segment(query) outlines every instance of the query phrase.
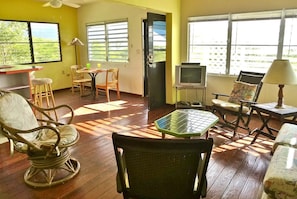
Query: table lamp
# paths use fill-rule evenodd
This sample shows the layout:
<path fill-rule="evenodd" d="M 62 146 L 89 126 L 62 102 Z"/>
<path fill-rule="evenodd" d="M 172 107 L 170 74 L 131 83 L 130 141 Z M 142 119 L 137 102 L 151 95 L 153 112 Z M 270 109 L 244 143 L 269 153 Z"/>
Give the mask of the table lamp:
<path fill-rule="evenodd" d="M 77 38 L 73 38 L 69 45 L 74 45 L 75 47 L 75 51 L 76 61 L 76 65 L 78 65 L 78 59 L 77 50 L 77 46 L 83 46 L 84 45 L 83 42 L 82 42 Z"/>
<path fill-rule="evenodd" d="M 265 75 L 262 81 L 263 83 L 274 84 L 278 84 L 279 86 L 278 99 L 277 106 L 276 104 L 275 108 L 284 108 L 283 99 L 283 91 L 284 85 L 293 85 L 297 84 L 297 78 L 295 73 L 289 61 L 290 60 L 275 59 L 269 69 Z"/>

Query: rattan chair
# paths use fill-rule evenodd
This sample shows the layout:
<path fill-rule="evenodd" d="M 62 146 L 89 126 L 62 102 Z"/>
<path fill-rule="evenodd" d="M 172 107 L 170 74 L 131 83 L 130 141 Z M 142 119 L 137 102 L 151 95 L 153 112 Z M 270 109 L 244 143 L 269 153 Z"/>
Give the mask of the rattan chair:
<path fill-rule="evenodd" d="M 15 149 L 16 151 L 27 154 L 30 161 L 31 165 L 24 174 L 24 180 L 26 184 L 35 187 L 46 187 L 56 185 L 64 182 L 74 177 L 80 171 L 80 163 L 75 159 L 71 157 L 68 148 L 76 143 L 79 139 L 79 135 L 74 126 L 70 124 L 73 118 L 73 110 L 67 105 L 62 105 L 51 108 L 41 108 L 35 105 L 18 94 L 0 90 L 0 132 L 9 139 L 11 146 L 11 153 Z M 70 113 L 71 117 L 58 120 L 51 117 L 49 113 L 50 112 L 55 110 Z M 36 118 L 34 112 L 39 112 L 42 117 L 41 119 Z"/>
<path fill-rule="evenodd" d="M 121 135 L 113 133 L 112 137 L 118 170 L 117 181 L 117 188 L 118 192 L 122 192 L 125 199 L 131 198 L 136 199 L 143 199 L 147 198 L 154 199 L 198 199 L 202 196 L 206 196 L 206 173 L 213 145 L 213 141 L 211 138 L 207 140 L 203 139 L 157 139 L 133 137 Z"/>
<path fill-rule="evenodd" d="M 247 130 L 250 135 L 251 131 L 249 128 L 249 124 L 251 117 L 251 111 L 252 113 L 251 105 L 256 102 L 260 93 L 262 86 L 262 79 L 266 73 L 259 73 L 253 72 L 241 71 L 234 84 L 233 90 L 230 95 L 214 93 L 215 97 L 212 101 L 212 111 L 218 114 L 221 118 L 220 122 L 219 120 L 220 127 L 224 128 L 227 127 L 233 131 L 233 137 L 235 137 L 238 127 Z"/>

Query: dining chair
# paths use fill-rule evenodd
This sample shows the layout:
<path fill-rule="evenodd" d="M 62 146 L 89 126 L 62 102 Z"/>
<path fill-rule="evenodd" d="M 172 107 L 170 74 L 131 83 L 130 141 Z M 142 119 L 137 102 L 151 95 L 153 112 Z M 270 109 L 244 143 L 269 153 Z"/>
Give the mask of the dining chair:
<path fill-rule="evenodd" d="M 155 199 L 198 199 L 206 196 L 207 184 L 206 173 L 213 145 L 213 139 L 159 139 L 134 137 L 113 133 L 112 137 L 118 172 L 116 180 L 117 182 L 117 190 L 120 194 L 122 192 L 125 199 L 131 198 L 136 199 L 142 199 L 146 198 Z"/>
<path fill-rule="evenodd" d="M 106 74 L 104 75 L 104 79 L 102 82 L 96 83 L 96 97 L 97 97 L 99 92 L 102 91 L 104 91 L 106 95 L 108 103 L 110 101 L 110 97 L 109 92 L 110 89 L 116 89 L 117 94 L 117 98 L 120 99 L 119 82 L 119 69 L 117 68 L 106 69 Z"/>
<path fill-rule="evenodd" d="M 77 65 L 73 65 L 69 68 L 71 68 L 72 87 L 72 93 L 74 93 L 74 89 L 75 87 L 79 87 L 80 91 L 80 96 L 82 96 L 84 95 L 85 85 L 90 85 L 91 87 L 91 79 L 89 78 L 85 78 L 83 73 L 79 73 L 75 72 L 79 69 L 79 66 Z"/>

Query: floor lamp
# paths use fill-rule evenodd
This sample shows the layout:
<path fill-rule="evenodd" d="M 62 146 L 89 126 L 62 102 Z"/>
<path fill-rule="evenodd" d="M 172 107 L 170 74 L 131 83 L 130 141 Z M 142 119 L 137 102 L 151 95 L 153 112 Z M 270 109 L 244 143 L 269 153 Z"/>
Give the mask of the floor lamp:
<path fill-rule="evenodd" d="M 262 81 L 263 83 L 274 84 L 279 84 L 278 100 L 277 104 L 274 108 L 284 108 L 283 99 L 283 91 L 284 85 L 296 85 L 297 83 L 297 77 L 289 61 L 290 60 L 275 59 L 277 60 L 274 60 L 271 66 L 265 75 Z"/>
<path fill-rule="evenodd" d="M 78 65 L 78 59 L 77 50 L 77 46 L 83 46 L 84 45 L 82 41 L 81 41 L 77 38 L 73 38 L 70 44 L 70 45 L 74 45 L 75 47 L 75 51 L 76 61 L 76 65 Z"/>

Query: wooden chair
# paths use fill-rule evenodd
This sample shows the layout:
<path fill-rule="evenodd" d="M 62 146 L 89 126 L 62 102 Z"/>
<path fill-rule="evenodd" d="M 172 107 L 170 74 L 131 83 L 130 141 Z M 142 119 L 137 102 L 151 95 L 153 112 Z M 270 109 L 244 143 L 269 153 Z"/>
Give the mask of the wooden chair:
<path fill-rule="evenodd" d="M 77 65 L 73 65 L 69 68 L 71 68 L 72 86 L 72 93 L 74 93 L 74 89 L 75 87 L 79 87 L 80 91 L 80 96 L 82 96 L 84 95 L 85 85 L 90 85 L 91 87 L 91 80 L 90 78 L 86 78 L 85 79 L 84 74 L 75 72 L 79 69 L 79 66 Z"/>
<path fill-rule="evenodd" d="M 244 129 L 248 131 L 250 135 L 251 131 L 248 126 L 250 121 L 251 109 L 251 104 L 256 103 L 262 87 L 262 79 L 266 73 L 259 73 L 253 72 L 241 71 L 234 84 L 233 89 L 230 95 L 215 93 L 212 94 L 215 95 L 215 99 L 212 99 L 212 111 L 218 113 L 222 120 L 219 123 L 222 128 L 226 127 L 233 130 L 233 137 L 235 136 L 238 128 Z M 224 100 L 218 98 L 220 97 L 225 97 Z M 231 119 L 232 115 L 235 116 L 235 119 Z M 231 117 L 228 117 L 228 114 L 231 114 Z"/>
<path fill-rule="evenodd" d="M 131 198 L 138 199 L 148 198 L 153 199 L 191 199 L 195 198 L 199 199 L 201 196 L 205 197 L 207 188 L 206 173 L 213 145 L 213 141 L 211 138 L 207 140 L 203 139 L 161 139 L 143 138 L 126 136 L 113 133 L 112 137 L 117 165 L 118 170 L 117 181 L 117 191 L 122 192 L 125 199 Z"/>
<path fill-rule="evenodd" d="M 119 82 L 119 69 L 117 68 L 111 68 L 113 69 L 108 69 L 106 72 L 104 81 L 101 83 L 97 83 L 96 86 L 96 97 L 97 97 L 99 92 L 102 91 L 104 91 L 106 94 L 107 100 L 109 103 L 110 99 L 109 90 L 112 89 L 116 89 L 117 94 L 117 98 L 120 99 Z"/>
<path fill-rule="evenodd" d="M 70 124 L 73 118 L 74 113 L 71 107 L 67 105 L 62 105 L 51 108 L 42 108 L 35 105 L 20 95 L 15 93 L 0 90 L 0 133 L 9 139 L 11 148 L 11 154 L 15 148 L 19 152 L 27 154 L 28 158 L 32 165 L 25 171 L 24 180 L 26 184 L 35 187 L 47 187 L 63 183 L 77 175 L 80 169 L 80 163 L 75 159 L 71 157 L 68 147 L 73 145 L 79 140 L 79 134 L 75 128 L 75 127 Z M 68 112 L 72 115 L 68 118 L 53 119 L 48 112 L 56 110 Z M 41 119 L 36 117 L 33 111 L 34 110 L 44 116 Z"/>

